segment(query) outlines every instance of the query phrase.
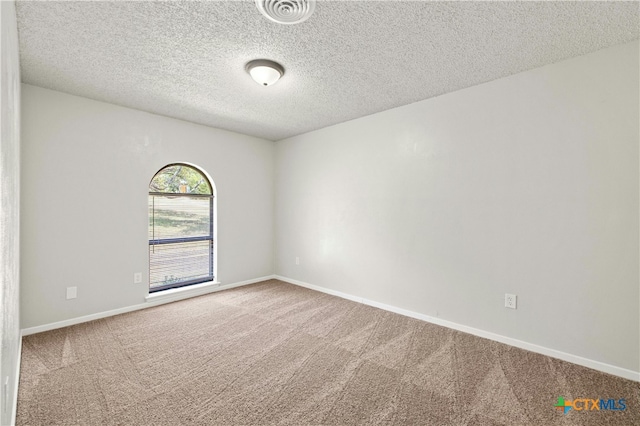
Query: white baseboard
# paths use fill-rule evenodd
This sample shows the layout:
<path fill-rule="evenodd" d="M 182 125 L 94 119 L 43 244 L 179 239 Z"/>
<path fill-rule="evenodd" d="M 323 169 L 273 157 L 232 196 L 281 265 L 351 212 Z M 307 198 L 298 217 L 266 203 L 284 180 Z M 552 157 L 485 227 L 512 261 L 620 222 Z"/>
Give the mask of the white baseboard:
<path fill-rule="evenodd" d="M 185 287 L 183 291 L 169 291 L 165 293 L 151 296 L 148 296 L 145 303 L 138 304 L 70 319 L 28 328 L 22 329 L 22 335 L 24 336 L 78 324 L 104 318 L 147 308 L 202 295 L 260 282 L 271 279 L 275 279 L 275 275 L 270 275 L 249 280 L 223 285 L 219 283 L 210 283 L 197 286 L 190 288 Z"/>
<path fill-rule="evenodd" d="M 406 316 L 449 328 L 516 347 L 593 369 L 630 380 L 640 382 L 640 372 L 630 370 L 549 348 L 475 328 L 400 308 L 333 290 L 286 277 L 275 275 L 276 279 L 296 285 L 332 295 Z"/>
<path fill-rule="evenodd" d="M 15 375 L 15 379 L 13 393 L 13 401 L 11 415 L 10 425 L 15 426 L 17 414 L 18 394 L 20 375 L 21 360 L 22 350 L 22 334 L 21 332 L 19 340 L 18 352 L 16 364 Z"/>

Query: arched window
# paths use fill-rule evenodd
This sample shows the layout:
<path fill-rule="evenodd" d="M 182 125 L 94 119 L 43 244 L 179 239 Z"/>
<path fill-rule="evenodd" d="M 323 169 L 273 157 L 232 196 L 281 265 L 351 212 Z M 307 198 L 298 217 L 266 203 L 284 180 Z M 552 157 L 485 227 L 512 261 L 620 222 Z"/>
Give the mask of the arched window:
<path fill-rule="evenodd" d="M 149 291 L 153 292 L 211 281 L 214 279 L 214 199 L 213 186 L 204 173 L 193 166 L 181 163 L 167 165 L 155 174 L 149 185 Z"/>

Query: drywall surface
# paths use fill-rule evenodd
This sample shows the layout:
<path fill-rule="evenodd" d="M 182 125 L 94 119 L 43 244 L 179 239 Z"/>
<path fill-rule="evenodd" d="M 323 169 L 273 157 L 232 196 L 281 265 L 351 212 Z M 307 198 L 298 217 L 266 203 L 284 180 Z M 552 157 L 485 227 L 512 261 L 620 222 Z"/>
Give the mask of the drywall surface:
<path fill-rule="evenodd" d="M 18 45 L 18 37 L 14 2 L 4 1 L 0 3 L 0 338 L 1 342 L 0 353 L 0 424 L 5 425 L 11 424 L 17 396 L 15 392 L 19 376 L 17 369 L 19 364 L 20 332 L 19 298 L 20 290 L 20 263 L 19 259 L 20 249 L 20 92 L 20 71 Z"/>
<path fill-rule="evenodd" d="M 143 303 L 148 290 L 148 185 L 155 173 L 169 163 L 185 162 L 197 165 L 208 173 L 216 185 L 217 215 L 217 281 L 228 284 L 273 274 L 273 180 L 274 148 L 272 142 L 27 85 L 23 85 L 22 168 L 22 327 L 27 328 Z M 66 287 L 77 287 L 78 299 L 66 300 Z M 133 284 L 134 272 L 143 272 L 143 284 Z"/>
<path fill-rule="evenodd" d="M 531 343 L 633 371 L 639 371 L 639 166 L 638 45 L 635 41 L 495 81 L 277 142 L 276 147 L 276 274 L 329 289 Z M 517 294 L 517 310 L 504 308 L 504 293 Z"/>

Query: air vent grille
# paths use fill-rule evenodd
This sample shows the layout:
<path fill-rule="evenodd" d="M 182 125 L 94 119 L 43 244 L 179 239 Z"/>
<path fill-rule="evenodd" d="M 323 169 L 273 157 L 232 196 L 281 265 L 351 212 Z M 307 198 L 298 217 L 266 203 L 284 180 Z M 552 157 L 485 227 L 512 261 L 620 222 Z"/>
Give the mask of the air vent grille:
<path fill-rule="evenodd" d="M 261 13 L 269 19 L 280 24 L 295 24 L 300 23 L 308 19 L 313 13 L 315 9 L 315 0 L 256 0 L 256 4 Z"/>

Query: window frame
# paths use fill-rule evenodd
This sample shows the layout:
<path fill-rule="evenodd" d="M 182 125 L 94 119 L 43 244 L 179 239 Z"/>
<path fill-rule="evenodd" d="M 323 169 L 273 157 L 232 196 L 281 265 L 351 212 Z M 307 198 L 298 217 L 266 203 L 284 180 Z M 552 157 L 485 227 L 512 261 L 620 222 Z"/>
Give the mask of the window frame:
<path fill-rule="evenodd" d="M 147 194 L 148 198 L 157 196 L 166 197 L 209 198 L 209 234 L 204 236 L 187 237 L 179 238 L 148 238 L 149 252 L 149 282 L 148 284 L 149 294 L 157 293 L 162 291 L 190 286 L 215 281 L 217 264 L 216 259 L 217 250 L 216 249 L 216 201 L 215 197 L 216 191 L 213 181 L 203 169 L 195 165 L 182 162 L 168 164 L 159 169 L 153 176 L 150 182 Z M 151 287 L 151 248 L 158 245 L 187 243 L 199 241 L 209 241 L 209 272 L 207 277 L 193 279 Z M 202 176 L 208 185 L 211 192 L 210 194 L 176 193 L 172 192 L 159 192 L 150 190 L 151 184 L 156 177 L 166 169 L 175 166 L 180 166 L 190 168 Z M 155 207 L 151 209 L 155 213 Z M 148 219 L 152 219 L 149 215 Z"/>

